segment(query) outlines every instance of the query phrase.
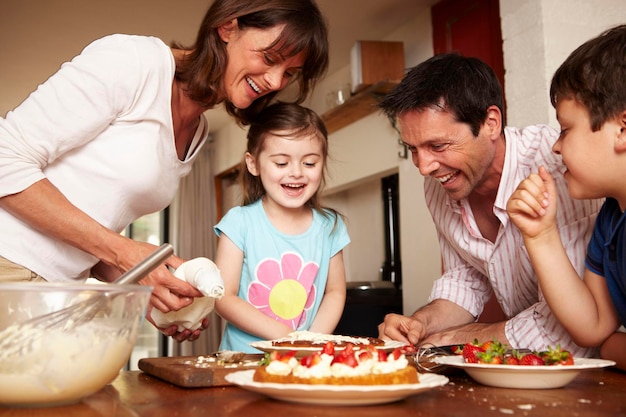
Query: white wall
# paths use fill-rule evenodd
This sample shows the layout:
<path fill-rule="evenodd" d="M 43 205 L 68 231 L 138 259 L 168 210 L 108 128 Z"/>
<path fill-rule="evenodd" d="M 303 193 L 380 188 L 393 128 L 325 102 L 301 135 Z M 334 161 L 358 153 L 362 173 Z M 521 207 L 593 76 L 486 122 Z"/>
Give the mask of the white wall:
<path fill-rule="evenodd" d="M 194 0 L 150 0 L 150 8 L 144 2 L 121 0 L 91 1 L 61 0 L 0 0 L 0 55 L 2 62 L 0 73 L 0 117 L 17 106 L 36 86 L 58 70 L 59 66 L 76 55 L 91 41 L 112 33 L 127 33 L 156 36 L 168 43 L 175 40 L 188 45 L 193 42 L 207 7 L 207 2 Z"/>
<path fill-rule="evenodd" d="M 227 124 L 227 125 L 218 131 L 211 133 L 215 144 L 214 172 L 219 173 L 226 171 L 242 161 L 246 147 L 246 136 L 247 130 L 241 127 L 235 123 Z"/>
<path fill-rule="evenodd" d="M 592 2 L 587 0 L 500 0 L 500 10 L 502 25 L 505 77 L 505 85 L 507 100 L 508 123 L 517 126 L 540 123 L 548 124 L 558 127 L 554 113 L 549 100 L 549 86 L 552 75 L 565 58 L 578 46 L 608 28 L 626 22 L 626 3 L 622 0 L 597 0 Z"/>
<path fill-rule="evenodd" d="M 380 181 L 368 181 L 343 191 L 325 197 L 323 203 L 328 206 L 333 207 L 345 216 L 352 243 L 344 249 L 344 261 L 349 281 L 376 281 L 380 279 L 379 273 L 385 257 L 384 246 L 383 204 Z"/>

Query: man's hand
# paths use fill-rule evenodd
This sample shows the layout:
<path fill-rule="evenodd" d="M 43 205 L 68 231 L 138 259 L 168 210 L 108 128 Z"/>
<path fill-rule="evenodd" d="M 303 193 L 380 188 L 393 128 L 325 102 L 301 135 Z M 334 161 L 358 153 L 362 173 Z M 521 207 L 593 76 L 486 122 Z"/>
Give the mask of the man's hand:
<path fill-rule="evenodd" d="M 420 345 L 446 346 L 453 345 L 457 345 L 471 342 L 476 339 L 482 342 L 492 340 L 496 340 L 506 345 L 510 345 L 504 331 L 505 322 L 498 322 L 496 323 L 471 323 L 453 327 L 430 335 L 421 342 Z"/>
<path fill-rule="evenodd" d="M 441 343 L 441 341 L 454 339 L 455 328 L 460 329 L 474 320 L 470 313 L 453 302 L 443 299 L 436 299 L 421 308 L 409 317 L 396 314 L 387 314 L 383 323 L 378 326 L 379 337 L 383 339 L 389 339 L 407 342 L 413 345 L 420 345 L 427 342 L 435 344 L 431 340 L 438 340 L 437 345 L 445 345 L 454 343 Z M 442 333 L 439 337 L 435 335 Z"/>
<path fill-rule="evenodd" d="M 425 334 L 426 327 L 422 322 L 415 318 L 396 314 L 386 314 L 384 321 L 378 327 L 380 339 L 388 339 L 401 341 L 409 343 L 413 345 L 417 344 Z"/>

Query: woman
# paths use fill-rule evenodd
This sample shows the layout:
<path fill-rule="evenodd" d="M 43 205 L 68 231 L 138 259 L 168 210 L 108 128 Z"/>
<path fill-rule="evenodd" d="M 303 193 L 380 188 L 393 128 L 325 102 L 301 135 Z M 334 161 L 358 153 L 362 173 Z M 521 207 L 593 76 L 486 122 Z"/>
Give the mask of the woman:
<path fill-rule="evenodd" d="M 139 36 L 113 35 L 97 40 L 45 82 L 20 105 L 0 121 L 0 245 L 0 280 L 26 280 L 69 281 L 82 280 L 91 275 L 110 282 L 156 249 L 153 245 L 134 241 L 119 234 L 126 226 L 143 215 L 161 210 L 172 201 L 181 178 L 186 175 L 209 133 L 204 111 L 222 103 L 241 125 L 245 123 L 291 82 L 298 82 L 300 87 L 295 102 L 301 102 L 326 70 L 328 61 L 327 31 L 323 17 L 313 0 L 216 0 L 209 9 L 201 25 L 195 44 L 188 49 L 176 44 L 170 48 L 157 38 Z M 165 312 L 187 306 L 200 294 L 195 288 L 173 276 L 166 266 L 160 266 L 141 282 L 154 287 L 150 306 Z M 173 327 L 160 330 L 179 341 L 197 339 L 201 330 L 179 332 Z M 172 256 L 165 264 L 174 268 L 182 263 L 182 259 Z"/>

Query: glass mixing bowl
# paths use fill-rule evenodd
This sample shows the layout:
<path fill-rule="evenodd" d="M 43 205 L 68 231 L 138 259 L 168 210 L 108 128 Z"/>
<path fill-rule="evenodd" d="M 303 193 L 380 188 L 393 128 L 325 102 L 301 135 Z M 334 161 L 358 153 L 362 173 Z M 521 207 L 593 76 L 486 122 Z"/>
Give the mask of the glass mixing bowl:
<path fill-rule="evenodd" d="M 96 392 L 114 380 L 129 358 L 137 338 L 139 326 L 144 318 L 152 287 L 137 285 L 32 283 L 1 283 L 0 288 L 0 405 L 27 407 L 50 406 L 74 403 Z M 73 312 L 67 316 L 60 312 L 69 306 Z M 92 312 L 88 307 L 96 304 L 98 309 Z M 54 312 L 43 319 L 36 318 Z M 78 303 L 79 308 L 70 307 Z"/>

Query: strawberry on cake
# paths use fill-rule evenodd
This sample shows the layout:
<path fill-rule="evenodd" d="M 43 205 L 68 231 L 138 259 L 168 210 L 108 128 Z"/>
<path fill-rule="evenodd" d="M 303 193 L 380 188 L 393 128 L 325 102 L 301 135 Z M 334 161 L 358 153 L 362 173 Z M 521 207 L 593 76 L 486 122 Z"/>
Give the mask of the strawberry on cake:
<path fill-rule="evenodd" d="M 410 384 L 418 382 L 418 375 L 416 369 L 411 365 L 399 347 L 390 353 L 378 350 L 371 346 L 355 351 L 354 345 L 348 342 L 341 351 L 335 352 L 335 343 L 328 341 L 322 349 L 297 360 L 295 350 L 282 353 L 275 351 L 266 355 L 263 366 L 256 369 L 253 377 L 254 381 L 261 382 L 304 384 L 351 385 L 373 385 Z"/>

